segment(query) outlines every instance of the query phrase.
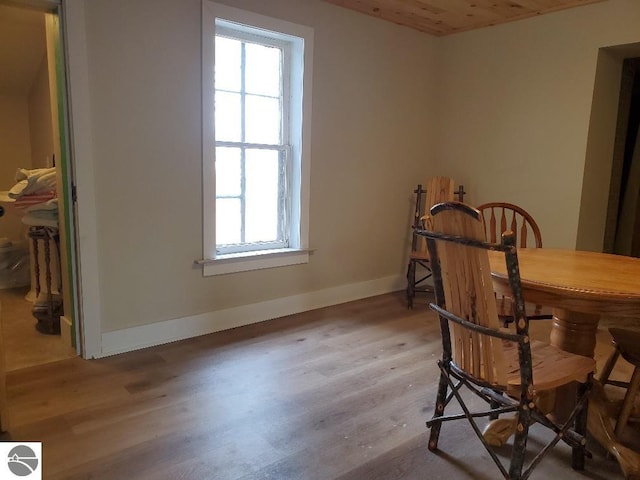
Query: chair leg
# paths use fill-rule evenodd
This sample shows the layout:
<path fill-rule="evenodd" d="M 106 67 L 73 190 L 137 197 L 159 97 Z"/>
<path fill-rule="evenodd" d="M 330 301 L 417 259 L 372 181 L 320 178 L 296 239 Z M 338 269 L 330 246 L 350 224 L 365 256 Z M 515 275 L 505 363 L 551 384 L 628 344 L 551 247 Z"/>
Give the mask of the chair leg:
<path fill-rule="evenodd" d="M 619 357 L 620 353 L 618 349 L 616 348 L 607 360 L 603 368 L 599 381 L 603 386 L 606 384 L 613 369 Z"/>
<path fill-rule="evenodd" d="M 635 398 L 638 392 L 640 385 L 640 368 L 636 367 L 633 372 L 628 388 L 623 401 L 622 409 L 618 417 L 615 428 L 615 435 L 619 438 L 623 431 L 630 417 Z"/>
<path fill-rule="evenodd" d="M 435 410 L 433 417 L 434 419 L 443 416 L 444 412 L 448 388 L 448 383 L 445 371 L 441 371 L 436 401 Z M 442 423 L 440 422 L 433 423 L 430 428 L 430 434 L 428 448 L 431 452 L 437 450 L 439 435 Z"/>
<path fill-rule="evenodd" d="M 520 405 L 517 417 L 516 430 L 514 440 L 513 450 L 511 460 L 509 471 L 509 479 L 516 480 L 521 479 L 524 462 L 525 458 L 528 434 L 529 426 L 531 422 L 531 413 L 526 403 Z"/>
<path fill-rule="evenodd" d="M 591 378 L 585 383 L 580 385 L 578 391 L 578 401 L 581 405 L 576 415 L 574 428 L 575 432 L 585 438 L 587 433 L 588 405 L 588 400 L 587 396 L 591 386 Z M 586 453 L 586 449 L 584 443 L 583 444 L 572 448 L 572 468 L 575 470 L 584 470 L 584 466 Z"/>
<path fill-rule="evenodd" d="M 407 271 L 407 289 L 406 287 L 407 304 L 408 308 L 413 309 L 413 300 L 415 296 L 415 284 L 416 266 L 416 262 L 410 258 Z"/>
<path fill-rule="evenodd" d="M 490 400 L 489 404 L 491 409 L 494 409 L 499 407 L 500 405 L 497 401 L 493 400 Z M 499 415 L 496 413 L 489 415 L 489 420 L 495 420 L 499 418 Z"/>

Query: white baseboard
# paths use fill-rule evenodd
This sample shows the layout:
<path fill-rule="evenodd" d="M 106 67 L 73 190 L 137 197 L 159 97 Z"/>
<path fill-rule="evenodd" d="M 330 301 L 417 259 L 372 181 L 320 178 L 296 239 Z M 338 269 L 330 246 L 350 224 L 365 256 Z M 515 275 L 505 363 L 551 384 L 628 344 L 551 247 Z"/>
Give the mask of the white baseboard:
<path fill-rule="evenodd" d="M 102 353 L 99 357 L 104 357 L 211 333 L 289 315 L 404 289 L 406 281 L 405 276 L 390 276 L 374 280 L 346 285 L 232 308 L 135 327 L 103 333 L 101 337 L 102 341 Z"/>

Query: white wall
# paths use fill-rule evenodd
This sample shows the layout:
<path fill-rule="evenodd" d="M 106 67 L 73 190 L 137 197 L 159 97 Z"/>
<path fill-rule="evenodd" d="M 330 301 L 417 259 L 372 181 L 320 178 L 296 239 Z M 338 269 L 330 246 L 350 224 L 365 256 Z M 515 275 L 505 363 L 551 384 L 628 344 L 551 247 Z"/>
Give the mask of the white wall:
<path fill-rule="evenodd" d="M 610 0 L 604 2 L 444 38 L 438 48 L 439 114 L 437 151 L 439 159 L 448 164 L 452 174 L 464 182 L 469 192 L 469 201 L 477 204 L 489 201 L 510 201 L 521 205 L 532 213 L 540 225 L 546 247 L 575 248 L 577 243 L 583 181 L 598 52 L 601 47 L 639 42 L 640 2 L 633 0 Z M 595 220 L 581 234 L 596 237 L 583 244 L 596 250 L 601 243 L 607 204 L 594 207 Z M 589 178 L 590 189 L 583 194 L 605 198 L 609 187 L 608 169 L 593 167 Z M 605 151 L 597 162 L 611 162 Z M 615 129 L 615 124 L 601 125 L 601 129 Z"/>
<path fill-rule="evenodd" d="M 599 48 L 640 41 L 640 1 L 614 0 L 438 39 L 316 0 L 222 0 L 230 4 L 315 28 L 310 244 L 316 251 L 307 265 L 205 278 L 191 263 L 202 255 L 200 76 L 200 0 L 94 0 L 84 3 L 86 38 L 80 37 L 87 54 L 86 101 L 79 143 L 90 156 L 90 179 L 95 181 L 96 270 L 90 308 L 98 307 L 102 334 L 174 320 L 177 331 L 184 319 L 356 284 L 404 274 L 413 187 L 433 175 L 450 175 L 465 186 L 469 203 L 502 200 L 521 204 L 539 220 L 546 247 L 575 248 L 578 234 L 595 238 L 588 246 L 597 248 L 605 206 L 591 205 L 598 220 L 584 223 L 583 197 L 605 196 L 608 186 L 606 149 L 587 155 L 588 138 L 608 137 L 615 126 L 590 120 Z M 615 109 L 598 105 L 595 110 L 613 118 Z M 588 178 L 588 189 L 583 192 L 583 178 Z"/>
<path fill-rule="evenodd" d="M 49 82 L 47 59 L 46 55 L 43 55 L 38 71 L 33 81 L 28 97 L 31 152 L 32 160 L 31 164 L 32 168 L 43 168 L 52 166 L 54 148 L 53 145 L 53 136 Z"/>
<path fill-rule="evenodd" d="M 100 329 L 103 333 L 175 319 L 178 326 L 183 318 L 379 279 L 404 276 L 413 187 L 441 171 L 434 168 L 434 52 L 435 38 L 316 0 L 243 0 L 223 2 L 315 28 L 314 53 L 310 244 L 315 251 L 307 265 L 205 278 L 191 263 L 202 256 L 200 0 L 93 0 L 84 3 L 88 73 L 88 104 L 81 105 L 89 119 L 75 133 L 82 131 L 82 152 L 90 152 L 95 181 L 97 243 Z M 78 185 L 80 203 L 83 185 Z"/>
<path fill-rule="evenodd" d="M 18 168 L 29 168 L 31 164 L 30 135 L 29 127 L 28 104 L 26 96 L 15 94 L 0 94 L 0 191 L 9 190 L 15 183 L 15 173 Z M 24 240 L 25 227 L 20 221 L 21 213 L 14 208 L 5 205 L 5 215 L 0 218 L 0 237 L 6 237 L 15 241 Z"/>

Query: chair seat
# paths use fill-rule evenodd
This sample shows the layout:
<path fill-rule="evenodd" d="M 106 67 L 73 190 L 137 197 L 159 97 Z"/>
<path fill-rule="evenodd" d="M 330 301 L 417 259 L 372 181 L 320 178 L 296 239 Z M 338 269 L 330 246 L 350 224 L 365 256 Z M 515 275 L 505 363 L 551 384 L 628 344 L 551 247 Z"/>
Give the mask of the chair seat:
<path fill-rule="evenodd" d="M 553 389 L 574 381 L 584 383 L 590 373 L 595 371 L 596 364 L 593 358 L 570 353 L 543 342 L 534 340 L 531 343 L 533 378 L 534 391 L 538 392 Z M 516 393 L 518 396 L 521 383 L 517 344 L 508 341 L 505 350 L 506 360 L 508 367 L 508 393 Z"/>
<path fill-rule="evenodd" d="M 640 367 L 640 332 L 638 332 L 631 330 L 616 328 L 610 328 L 609 331 L 612 337 L 613 343 L 625 360 L 637 367 Z"/>

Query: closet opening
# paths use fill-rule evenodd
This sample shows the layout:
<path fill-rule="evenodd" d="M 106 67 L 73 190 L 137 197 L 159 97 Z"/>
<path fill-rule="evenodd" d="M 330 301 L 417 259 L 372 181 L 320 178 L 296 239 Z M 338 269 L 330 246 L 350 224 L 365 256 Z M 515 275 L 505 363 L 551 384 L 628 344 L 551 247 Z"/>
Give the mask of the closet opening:
<path fill-rule="evenodd" d="M 73 181 L 69 152 L 65 73 L 62 42 L 62 29 L 58 15 L 61 2 L 44 0 L 0 1 L 0 44 L 7 47 L 0 50 L 0 150 L 3 156 L 0 168 L 0 322 L 6 372 L 79 355 L 79 330 L 76 286 Z"/>

